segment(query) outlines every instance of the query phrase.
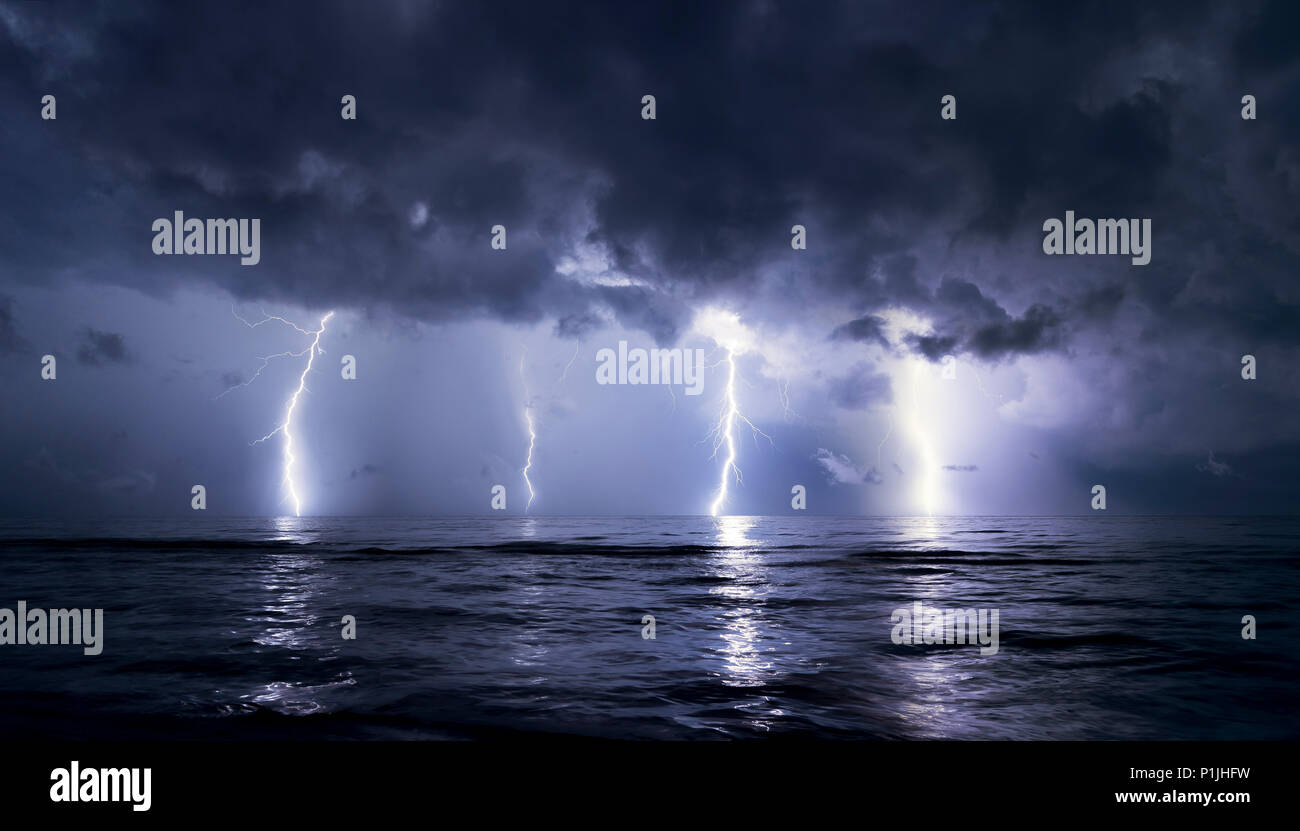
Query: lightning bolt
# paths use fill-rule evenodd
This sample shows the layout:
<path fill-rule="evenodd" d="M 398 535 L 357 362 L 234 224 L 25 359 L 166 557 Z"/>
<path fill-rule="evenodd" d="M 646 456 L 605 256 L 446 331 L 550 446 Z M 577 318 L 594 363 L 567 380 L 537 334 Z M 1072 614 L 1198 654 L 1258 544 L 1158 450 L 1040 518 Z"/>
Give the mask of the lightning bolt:
<path fill-rule="evenodd" d="M 533 456 L 536 440 L 536 434 L 532 411 L 533 404 L 524 370 L 526 352 L 521 356 L 520 367 L 520 376 L 524 386 L 525 397 L 524 414 L 529 435 L 529 444 L 526 463 L 522 471 L 522 475 L 529 492 L 529 498 L 525 510 L 525 514 L 531 506 L 535 498 L 535 491 L 529 477 L 529 472 L 533 463 Z M 575 359 L 577 353 L 575 348 Z"/>
<path fill-rule="evenodd" d="M 529 474 L 532 467 L 537 435 L 533 412 L 535 403 L 531 394 L 525 370 L 527 349 L 525 348 L 521 357 L 519 372 L 525 395 L 524 416 L 529 436 L 529 445 L 527 453 L 526 463 L 521 473 L 529 492 L 529 498 L 525 510 L 525 514 L 533 503 L 536 495 Z M 574 351 L 552 388 L 552 395 L 556 394 L 566 379 L 580 352 L 581 344 L 576 342 Z"/>
<path fill-rule="evenodd" d="M 736 462 L 737 455 L 734 429 L 737 421 L 742 421 L 752 429 L 756 443 L 758 434 L 772 441 L 771 437 L 759 429 L 740 411 L 735 390 L 736 376 L 736 366 L 732 349 L 725 349 L 726 355 L 722 362 L 728 365 L 728 374 L 723 403 L 718 420 L 710 431 L 707 438 L 713 438 L 713 454 L 709 457 L 714 459 L 723 445 L 727 447 L 727 457 L 721 470 L 718 490 L 710 509 L 711 516 L 716 517 L 725 505 L 728 495 L 728 482 L 732 475 L 738 483 L 743 485 L 743 476 Z"/>
<path fill-rule="evenodd" d="M 877 451 L 877 462 L 876 469 L 879 473 L 881 469 L 881 453 L 885 445 L 892 434 L 895 417 L 894 411 L 891 411 L 889 423 L 886 434 L 879 444 Z M 895 406 L 894 410 L 898 409 Z"/>
<path fill-rule="evenodd" d="M 556 383 L 557 388 L 565 382 L 569 370 L 577 359 L 580 348 L 580 343 L 575 343 L 575 347 L 574 352 L 561 374 Z"/>
<path fill-rule="evenodd" d="M 273 360 L 278 358 L 299 357 L 305 354 L 307 350 L 302 350 L 297 352 L 287 351 L 266 356 L 259 357 L 260 364 L 252 376 L 246 381 L 232 385 L 213 398 L 219 400 L 234 390 L 249 386 L 257 379 Z M 233 303 L 230 310 L 234 317 L 250 329 L 255 329 L 271 321 L 280 322 L 305 335 L 314 335 L 312 331 L 306 330 L 294 323 L 281 316 L 266 314 L 265 309 L 261 309 L 263 319 L 253 323 L 239 315 Z"/>
<path fill-rule="evenodd" d="M 306 379 L 313 366 L 315 356 L 319 350 L 319 341 L 325 330 L 327 322 L 335 315 L 331 310 L 321 320 L 319 329 L 313 331 L 305 330 L 282 318 L 269 316 L 255 324 L 246 324 L 253 328 L 270 320 L 279 320 L 301 332 L 312 335 L 313 339 L 310 346 L 298 353 L 282 353 L 271 358 L 287 355 L 299 357 L 306 353 L 308 359 L 300 378 L 298 386 L 289 400 L 283 421 L 273 431 L 251 443 L 255 445 L 266 441 L 278 433 L 284 435 L 284 473 L 282 482 L 285 486 L 294 504 L 295 516 L 301 516 L 301 503 L 294 474 L 296 459 L 293 450 L 293 436 L 291 430 L 294 416 L 299 399 L 306 388 Z M 254 378 L 265 368 L 269 359 L 264 359 L 262 364 Z"/>
<path fill-rule="evenodd" d="M 277 321 L 285 324 L 303 334 L 309 335 L 314 334 L 312 331 L 306 330 L 294 323 L 281 316 L 266 314 L 264 306 L 260 310 L 263 315 L 263 319 L 255 323 L 251 323 L 240 315 L 232 303 L 231 311 L 234 316 L 249 328 L 256 328 L 270 321 Z"/>
<path fill-rule="evenodd" d="M 785 418 L 787 421 L 798 418 L 798 413 L 792 409 L 789 393 L 789 386 L 790 380 L 787 378 L 779 380 L 778 387 L 778 394 Z"/>

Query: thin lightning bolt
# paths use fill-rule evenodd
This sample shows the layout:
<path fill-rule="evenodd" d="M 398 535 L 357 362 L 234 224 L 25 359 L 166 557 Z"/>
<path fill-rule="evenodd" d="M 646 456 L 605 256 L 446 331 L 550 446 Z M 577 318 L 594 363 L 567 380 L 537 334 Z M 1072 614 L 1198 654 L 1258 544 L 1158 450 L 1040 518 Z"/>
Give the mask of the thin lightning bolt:
<path fill-rule="evenodd" d="M 534 402 L 530 392 L 525 370 L 526 348 L 521 356 L 519 372 L 524 389 L 525 398 L 524 415 L 529 435 L 529 444 L 526 463 L 522 471 L 522 475 L 529 492 L 529 497 L 525 512 L 526 513 L 533 503 L 536 495 L 528 473 L 533 465 L 533 457 L 537 437 L 533 415 Z M 569 371 L 575 363 L 580 351 L 581 343 L 575 343 L 575 348 L 573 353 L 553 387 L 553 395 L 557 392 L 566 379 Z"/>
<path fill-rule="evenodd" d="M 731 349 L 726 349 L 726 356 L 723 361 L 728 365 L 728 377 L 725 390 L 724 403 L 717 422 L 708 434 L 713 440 L 713 453 L 710 458 L 715 458 L 723 443 L 727 448 L 727 457 L 721 470 L 718 490 L 710 509 L 712 517 L 718 516 L 728 497 L 728 482 L 733 474 L 737 482 L 743 484 L 743 476 L 735 461 L 737 455 L 734 434 L 734 427 L 737 420 L 742 421 L 751 428 L 757 442 L 757 436 L 762 435 L 771 442 L 772 438 L 755 426 L 739 409 L 735 392 L 736 368 L 734 357 Z"/>
<path fill-rule="evenodd" d="M 266 356 L 259 357 L 260 364 L 252 376 L 246 381 L 232 385 L 216 396 L 213 400 L 219 400 L 234 390 L 246 387 L 253 383 L 269 365 L 273 359 L 291 357 L 300 357 L 307 353 L 305 349 L 297 352 L 287 351 Z M 233 303 L 230 311 L 234 317 L 250 329 L 254 329 L 270 321 L 275 321 L 283 323 L 303 334 L 310 335 L 316 334 L 280 316 L 269 315 L 261 308 L 263 319 L 253 324 L 239 315 Z"/>
<path fill-rule="evenodd" d="M 559 387 L 566 380 L 568 372 L 578 357 L 580 347 L 580 343 L 575 343 L 575 350 L 556 383 L 556 387 Z"/>
<path fill-rule="evenodd" d="M 779 382 L 778 389 L 778 393 L 785 417 L 787 421 L 797 418 L 798 414 L 792 409 L 789 394 L 789 379 L 783 379 Z"/>
<path fill-rule="evenodd" d="M 529 471 L 532 467 L 536 436 L 535 428 L 532 413 L 532 402 L 524 370 L 525 355 L 521 355 L 520 368 L 520 377 L 524 385 L 525 399 L 524 415 L 526 420 L 529 436 L 529 444 L 526 463 L 522 471 L 522 475 L 529 492 L 529 497 L 525 512 L 530 508 L 535 498 L 535 492 L 529 477 Z"/>
<path fill-rule="evenodd" d="M 881 453 L 884 446 L 892 434 L 894 423 L 895 413 L 891 410 L 889 423 L 886 434 L 879 444 L 877 451 L 877 463 L 876 467 L 877 471 L 881 471 Z M 895 406 L 894 410 L 898 409 Z"/>
<path fill-rule="evenodd" d="M 233 315 L 249 328 L 256 328 L 272 320 L 283 323 L 303 334 L 311 335 L 315 333 L 303 328 L 281 316 L 268 315 L 263 306 L 260 310 L 264 318 L 256 323 L 251 323 L 238 314 L 233 303 L 231 309 Z"/>
<path fill-rule="evenodd" d="M 272 431 L 251 444 L 260 444 L 280 432 L 284 437 L 284 483 L 294 504 L 296 516 L 301 516 L 301 503 L 294 475 L 296 458 L 293 451 L 293 438 L 291 430 L 294 415 L 300 396 L 306 389 L 306 378 L 313 365 L 315 356 L 319 350 L 319 342 L 327 323 L 335 313 L 330 310 L 321 320 L 319 329 L 314 331 L 304 330 L 288 321 L 283 321 L 297 330 L 314 336 L 311 346 L 301 352 L 292 354 L 299 356 L 306 352 L 308 359 L 300 378 L 299 385 L 290 398 L 283 422 Z M 252 326 L 267 322 L 264 320 Z M 284 319 L 267 317 L 268 319 Z"/>

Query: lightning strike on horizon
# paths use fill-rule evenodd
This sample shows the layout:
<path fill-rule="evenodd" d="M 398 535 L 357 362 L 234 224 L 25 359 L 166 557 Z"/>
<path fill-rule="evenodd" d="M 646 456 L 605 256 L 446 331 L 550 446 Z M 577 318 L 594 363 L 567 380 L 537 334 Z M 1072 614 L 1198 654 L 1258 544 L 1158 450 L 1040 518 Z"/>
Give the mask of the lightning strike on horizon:
<path fill-rule="evenodd" d="M 725 389 L 724 403 L 717 422 L 707 436 L 713 438 L 713 452 L 709 459 L 715 458 L 722 445 L 726 445 L 728 454 L 721 471 L 718 490 L 710 510 L 711 516 L 718 516 L 728 497 L 728 480 L 733 474 L 738 484 L 743 484 L 743 475 L 736 462 L 737 454 L 734 433 L 735 421 L 740 420 L 750 427 L 757 441 L 757 435 L 762 435 L 771 442 L 771 437 L 759 429 L 740 411 L 735 393 L 736 369 L 733 351 L 725 346 L 726 356 L 721 363 L 728 364 L 728 377 Z"/>
<path fill-rule="evenodd" d="M 937 468 L 937 460 L 934 454 L 932 445 L 920 422 L 920 410 L 917 398 L 917 391 L 920 376 L 927 370 L 923 361 L 918 360 L 913 364 L 912 393 L 912 410 L 910 420 L 911 431 L 921 456 L 920 495 L 922 504 L 928 516 L 933 516 L 937 495 L 935 483 L 935 472 Z"/>
<path fill-rule="evenodd" d="M 715 517 L 719 516 L 726 504 L 729 494 L 729 481 L 733 475 L 737 483 L 743 484 L 743 475 L 737 463 L 737 451 L 735 437 L 736 421 L 742 421 L 751 429 L 756 445 L 759 434 L 773 444 L 772 437 L 759 429 L 741 411 L 736 390 L 737 372 L 735 357 L 754 348 L 756 336 L 742 324 L 738 314 L 718 307 L 708 307 L 698 312 L 691 331 L 698 332 L 709 338 L 725 355 L 723 360 L 704 366 L 710 370 L 726 362 L 728 371 L 722 406 L 717 420 L 703 441 L 713 439 L 713 451 L 709 459 L 715 458 L 725 443 L 727 450 L 727 457 L 720 472 L 718 489 L 710 507 L 710 514 Z M 712 351 L 706 361 L 712 358 Z"/>
<path fill-rule="evenodd" d="M 521 355 L 520 368 L 520 376 L 524 386 L 525 398 L 524 413 L 529 435 L 529 444 L 526 463 L 522 471 L 522 475 L 529 492 L 529 497 L 525 510 L 525 514 L 531 506 L 535 498 L 535 491 L 529 477 L 529 472 L 533 463 L 533 456 L 536 440 L 535 426 L 532 415 L 532 401 L 524 371 L 526 351 L 524 355 Z"/>
<path fill-rule="evenodd" d="M 263 442 L 280 432 L 284 437 L 284 473 L 282 484 L 286 486 L 295 508 L 295 516 L 301 516 L 301 503 L 294 475 L 294 469 L 296 458 L 293 452 L 293 437 L 291 431 L 293 418 L 300 396 L 306 389 L 306 379 L 313 366 L 315 356 L 319 350 L 319 341 L 325 330 L 327 322 L 335 315 L 331 310 L 321 320 L 319 329 L 314 331 L 305 330 L 284 319 L 270 316 L 256 324 L 249 326 L 253 328 L 271 319 L 281 320 L 299 331 L 314 336 L 311 345 L 300 353 L 289 353 L 298 356 L 308 354 L 308 360 L 300 377 L 299 384 L 289 401 L 283 422 L 268 434 L 250 444 L 256 445 Z"/>
<path fill-rule="evenodd" d="M 883 447 L 892 435 L 896 420 L 917 450 L 922 471 L 918 478 L 918 491 L 916 498 L 928 516 L 932 516 L 940 498 L 936 477 L 938 465 L 931 440 L 925 429 L 924 419 L 919 405 L 918 390 L 922 377 L 927 371 L 928 363 L 919 357 L 911 357 L 910 362 L 911 376 L 910 409 L 896 401 L 888 430 L 877 448 L 877 469 L 879 469 Z M 930 335 L 935 331 L 932 322 L 908 308 L 894 307 L 884 310 L 882 316 L 885 322 L 885 338 L 888 343 L 898 343 L 910 335 Z M 908 358 L 891 375 L 899 380 L 908 367 Z"/>
<path fill-rule="evenodd" d="M 525 394 L 524 416 L 529 436 L 529 445 L 527 454 L 526 463 L 521 473 L 529 492 L 529 498 L 525 510 L 525 514 L 534 502 L 536 494 L 529 475 L 533 462 L 533 456 L 537 439 L 536 426 L 533 416 L 534 403 L 525 372 L 525 366 L 527 349 L 525 348 L 521 358 L 519 371 Z M 581 343 L 575 343 L 575 350 L 552 388 L 552 394 L 556 394 L 559 388 L 565 381 L 568 373 L 576 361 L 580 352 Z"/>

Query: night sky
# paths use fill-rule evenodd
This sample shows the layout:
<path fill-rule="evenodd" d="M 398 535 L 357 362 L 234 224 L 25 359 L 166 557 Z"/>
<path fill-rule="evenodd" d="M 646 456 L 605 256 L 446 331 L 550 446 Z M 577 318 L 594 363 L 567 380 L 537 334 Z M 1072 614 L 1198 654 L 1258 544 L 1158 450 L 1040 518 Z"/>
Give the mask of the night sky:
<path fill-rule="evenodd" d="M 726 371 L 714 321 L 734 314 L 745 349 L 736 353 L 738 407 L 767 438 L 737 426 L 738 467 L 725 513 L 791 514 L 791 486 L 806 485 L 809 513 L 892 514 L 935 514 L 1089 514 L 1093 484 L 1106 486 L 1109 513 L 1294 513 L 1300 493 L 1300 281 L 1300 6 L 1293 3 L 905 3 L 396 3 L 0 4 L 0 424 L 0 515 L 188 515 L 193 484 L 207 487 L 208 514 L 292 514 L 283 485 L 281 437 L 253 444 L 279 424 L 308 355 L 273 359 L 254 381 L 262 356 L 306 350 L 311 337 L 263 315 L 279 315 L 310 331 L 333 310 L 294 418 L 303 514 L 489 514 L 490 487 L 506 485 L 511 515 L 524 510 L 529 411 L 536 429 L 534 514 L 706 514 L 722 469 L 708 435 L 722 408 Z M 598 385 L 596 352 L 631 346 L 704 348 L 714 364 L 698 397 L 660 386 Z M 262 258 L 154 255 L 152 223 L 177 211 L 196 218 L 260 218 Z M 1085 218 L 1150 218 L 1151 258 L 1045 255 L 1043 223 L 1068 211 Z M 356 120 L 340 118 L 342 96 L 356 96 Z M 57 379 L 41 379 L 43 355 L 57 357 Z M 941 119 L 942 96 L 955 95 L 957 119 Z M 42 119 L 42 96 L 57 96 L 57 118 Z M 807 250 L 791 248 L 793 225 L 806 227 Z M 1242 119 L 1242 95 L 1256 97 L 1257 119 Z M 342 356 L 356 357 L 357 379 L 341 378 Z M 1257 379 L 1242 379 L 1244 354 L 1256 356 Z M 491 247 L 495 224 L 507 227 L 506 250 Z M 655 95 L 656 118 L 642 118 L 642 96 Z M 955 356 L 955 379 L 942 377 L 944 355 Z"/>

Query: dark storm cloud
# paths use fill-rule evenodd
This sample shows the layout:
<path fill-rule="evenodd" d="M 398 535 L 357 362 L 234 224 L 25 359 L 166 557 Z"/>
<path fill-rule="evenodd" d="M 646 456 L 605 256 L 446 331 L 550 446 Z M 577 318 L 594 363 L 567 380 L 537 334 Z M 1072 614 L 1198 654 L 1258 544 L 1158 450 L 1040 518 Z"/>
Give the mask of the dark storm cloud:
<path fill-rule="evenodd" d="M 1062 347 L 1065 341 L 1062 317 L 1050 307 L 1037 304 L 1029 307 L 1021 318 L 1015 318 L 968 280 L 944 277 L 931 297 L 920 293 L 914 298 L 916 307 L 930 311 L 940 322 L 937 327 L 942 332 L 922 335 L 914 332 L 904 335 L 904 345 L 931 361 L 959 352 L 968 352 L 984 360 L 999 360 L 1008 356 L 1037 353 Z M 832 331 L 831 338 L 876 343 L 889 350 L 890 345 L 883 331 L 884 321 L 880 316 L 869 315 L 838 326 Z M 1081 303 L 1083 319 L 1107 316 L 1124 295 L 1111 286 L 1087 294 Z"/>
<path fill-rule="evenodd" d="M 1300 7 L 1293 3 L 1277 0 L 1264 5 L 1261 11 L 1249 16 L 1248 22 L 1239 32 L 1233 42 L 1234 57 L 1243 67 L 1266 71 L 1283 69 L 1289 65 L 1293 66 L 1296 59 L 1295 41 L 1293 35 L 1300 26 Z"/>
<path fill-rule="evenodd" d="M 101 331 L 91 328 L 85 328 L 81 335 L 81 340 L 76 353 L 79 362 L 85 365 L 96 366 L 113 363 L 128 363 L 131 359 L 126 349 L 124 336 L 121 334 Z"/>
<path fill-rule="evenodd" d="M 887 349 L 891 347 L 883 331 L 884 319 L 874 315 L 868 315 L 837 327 L 832 333 L 832 339 L 850 340 L 862 342 L 876 343 Z"/>
<path fill-rule="evenodd" d="M 598 294 L 626 326 L 644 331 L 652 336 L 656 343 L 665 344 L 675 341 L 681 328 L 687 321 L 687 310 L 677 301 L 658 295 L 652 290 L 637 286 L 620 287 L 601 286 Z"/>
<path fill-rule="evenodd" d="M 907 343 L 917 352 L 930 361 L 938 361 L 947 355 L 953 354 L 959 342 L 958 338 L 950 336 L 924 336 L 912 334 L 906 338 Z"/>
<path fill-rule="evenodd" d="M 978 357 L 986 359 L 997 359 L 1012 353 L 1031 354 L 1053 348 L 1060 344 L 1060 318 L 1052 309 L 1036 305 L 1029 308 L 1023 318 L 988 324 L 979 328 L 972 334 L 967 342 L 968 349 Z"/>
<path fill-rule="evenodd" d="M 1259 19 L 1286 19 L 1278 3 L 1224 21 L 1226 35 L 1203 44 L 1215 7 L 1203 3 L 1101 4 L 1063 14 L 1025 4 L 955 5 L 924 20 L 909 4 L 660 4 L 618 9 L 587 4 L 394 4 L 362 13 L 353 3 L 316 3 L 307 22 L 294 4 L 237 4 L 195 19 L 148 3 L 103 7 L 6 5 L 5 100 L 18 113 L 49 90 L 61 94 L 57 123 L 24 122 L 12 171 L 34 198 L 3 234 L 32 274 L 68 268 L 161 291 L 179 270 L 251 297 L 333 304 L 385 302 L 426 320 L 481 313 L 509 321 L 580 320 L 602 308 L 663 343 L 682 333 L 695 300 L 744 297 L 762 265 L 787 264 L 817 290 L 863 311 L 930 299 L 959 317 L 960 344 L 984 357 L 1047 348 L 1034 318 L 1015 323 L 986 319 L 1008 292 L 928 272 L 913 253 L 935 226 L 953 228 L 952 245 L 993 244 L 1067 206 L 1087 215 L 1158 215 L 1159 259 L 1199 233 L 1191 205 L 1172 216 L 1162 201 L 1185 191 L 1186 176 L 1172 164 L 1186 125 L 1174 113 L 1191 105 L 1183 88 L 1167 79 L 1115 85 L 1108 67 L 1149 41 L 1218 49 L 1232 71 L 1281 74 L 1289 64 Z M 265 227 L 264 264 L 251 269 L 148 254 L 149 222 L 179 207 L 193 216 L 259 216 Z M 642 283 L 634 293 L 571 281 L 554 270 L 571 245 L 603 245 L 612 270 Z M 83 200 L 82 175 L 127 203 L 113 208 Z M 796 222 L 809 227 L 810 251 L 791 252 L 788 229 Z M 938 119 L 938 97 L 958 93 L 959 121 Z M 500 222 L 510 231 L 507 251 L 489 250 L 489 228 Z M 359 120 L 345 123 L 338 113 L 343 92 L 357 95 Z M 640 96 L 657 95 L 658 119 L 640 120 Z M 1295 317 L 1289 309 L 1267 331 L 1280 333 Z M 68 217 L 90 232 L 69 240 Z"/>
<path fill-rule="evenodd" d="M 977 322 L 986 321 L 1000 322 L 1008 317 L 1005 310 L 993 299 L 984 295 L 978 286 L 966 280 L 949 277 L 944 277 L 935 292 L 933 305 L 951 314 L 960 314 L 966 319 Z"/>
<path fill-rule="evenodd" d="M 589 312 L 564 315 L 557 320 L 554 330 L 556 336 L 564 339 L 581 340 L 603 326 L 604 322 L 599 316 Z"/>
<path fill-rule="evenodd" d="M 840 341 L 844 351 L 879 347 L 936 361 L 949 354 L 1023 366 L 1062 359 L 1070 370 L 1033 383 L 1071 382 L 1068 400 L 1018 410 L 1084 441 L 1060 413 L 1105 413 L 1097 443 L 1129 441 L 1145 423 L 1157 439 L 1182 439 L 1181 474 L 1217 446 L 1244 467 L 1246 455 L 1217 437 L 1251 435 L 1255 444 L 1296 439 L 1294 378 L 1300 307 L 1293 280 L 1300 251 L 1300 98 L 1294 4 L 1283 0 L 1044 3 L 526 3 L 229 3 L 216 10 L 159 3 L 23 4 L 0 1 L 0 104 L 6 113 L 0 169 L 8 194 L 0 220 L 0 281 L 44 288 L 70 279 L 127 285 L 164 300 L 182 287 L 213 285 L 243 300 L 396 313 L 424 321 L 492 320 L 549 327 L 557 338 L 581 340 L 616 322 L 664 345 L 678 341 L 704 303 L 743 308 L 745 324 Z M 179 209 L 193 217 L 260 217 L 263 261 L 249 268 L 228 257 L 152 256 L 150 223 Z M 1126 258 L 1047 257 L 1041 250 L 1043 220 L 1072 210 L 1080 217 L 1151 217 L 1152 263 L 1133 267 Z M 815 406 L 864 407 L 888 399 L 888 386 L 860 367 L 817 390 Z M 1247 351 L 1266 369 L 1252 398 L 1223 392 Z M 0 352 L 20 344 L 11 306 L 0 304 Z M 932 327 L 887 339 L 899 307 Z M 39 311 L 22 302 L 21 331 L 40 332 Z M 58 94 L 58 121 L 39 120 L 39 101 Z M 1238 117 L 1243 93 L 1259 98 L 1259 120 Z M 342 94 L 357 95 L 358 120 L 339 119 Z M 957 95 L 958 120 L 939 119 L 942 95 Z M 641 120 L 641 95 L 657 96 L 657 120 Z M 792 225 L 807 227 L 808 250 L 790 248 Z M 507 226 L 507 250 L 490 249 L 491 227 Z M 95 361 L 114 360 L 94 339 L 83 345 Z M 490 462 L 505 477 L 514 461 Z"/>
<path fill-rule="evenodd" d="M 892 302 L 907 305 L 921 305 L 929 300 L 930 292 L 918 279 L 919 260 L 912 254 L 892 254 L 882 259 L 879 266 L 880 279 L 876 292 L 880 303 Z"/>
<path fill-rule="evenodd" d="M 1125 296 L 1124 286 L 1117 284 L 1111 284 L 1088 291 L 1081 295 L 1076 304 L 1076 310 L 1079 317 L 1085 320 L 1106 320 L 1113 316 Z"/>
<path fill-rule="evenodd" d="M 1049 307 L 1036 304 L 1027 309 L 1022 317 L 1016 319 L 972 283 L 961 279 L 943 278 L 931 300 L 925 304 L 940 321 L 938 328 L 941 333 L 926 335 L 910 334 L 904 339 L 910 347 L 931 361 L 936 361 L 949 354 L 968 352 L 983 360 L 999 360 L 1010 355 L 1032 354 L 1061 347 L 1064 341 L 1061 317 Z"/>

